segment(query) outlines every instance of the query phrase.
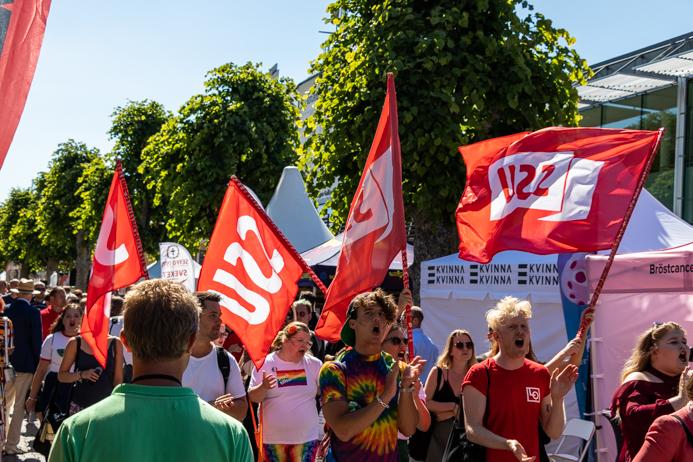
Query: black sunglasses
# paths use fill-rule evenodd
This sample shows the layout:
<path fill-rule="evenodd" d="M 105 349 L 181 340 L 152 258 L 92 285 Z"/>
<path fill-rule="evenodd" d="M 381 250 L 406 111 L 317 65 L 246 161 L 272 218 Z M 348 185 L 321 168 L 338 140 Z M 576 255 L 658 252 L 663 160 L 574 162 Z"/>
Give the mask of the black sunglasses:
<path fill-rule="evenodd" d="M 397 346 L 402 344 L 407 345 L 408 343 L 408 339 L 406 338 L 392 337 L 385 340 L 388 341 Z"/>
<path fill-rule="evenodd" d="M 457 342 L 453 345 L 458 349 L 462 349 L 465 347 L 468 349 L 473 349 L 474 343 L 471 341 L 468 342 Z"/>

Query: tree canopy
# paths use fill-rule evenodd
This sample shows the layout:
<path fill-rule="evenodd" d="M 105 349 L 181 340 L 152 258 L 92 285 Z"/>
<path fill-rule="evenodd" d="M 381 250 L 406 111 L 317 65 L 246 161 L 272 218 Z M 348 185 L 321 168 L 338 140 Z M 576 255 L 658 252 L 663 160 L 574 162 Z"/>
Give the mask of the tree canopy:
<path fill-rule="evenodd" d="M 154 191 L 153 206 L 167 208 L 165 222 L 168 238 L 180 242 L 193 251 L 198 249 L 210 235 L 230 177 L 235 174 L 265 202 L 269 199 L 283 168 L 296 162 L 299 142 L 297 125 L 300 99 L 291 80 L 275 80 L 269 74 L 261 72 L 258 65 L 250 63 L 240 66 L 229 63 L 212 70 L 207 75 L 204 93 L 190 98 L 179 111 L 165 122 L 158 133 L 151 137 L 143 151 L 143 161 L 139 168 L 146 186 Z"/>
<path fill-rule="evenodd" d="M 337 229 L 343 224 L 374 134 L 386 90 L 386 72 L 394 72 L 396 81 L 403 173 L 403 185 L 407 218 L 412 218 L 417 235 L 436 236 L 432 232 L 421 233 L 425 227 L 446 228 L 444 247 L 433 252 L 451 252 L 455 237 L 452 227 L 454 211 L 465 183 L 465 167 L 456 147 L 493 137 L 554 125 L 575 126 L 580 118 L 577 111 L 578 96 L 573 85 L 584 81 L 590 70 L 572 47 L 573 39 L 566 30 L 554 27 L 549 19 L 533 11 L 529 2 L 514 0 L 389 0 L 336 0 L 328 6 L 329 22 L 337 28 L 322 45 L 324 50 L 312 64 L 311 71 L 318 74 L 313 90 L 317 98 L 314 115 L 308 120 L 301 164 L 313 192 L 336 185 L 327 206 L 333 210 L 332 223 Z"/>

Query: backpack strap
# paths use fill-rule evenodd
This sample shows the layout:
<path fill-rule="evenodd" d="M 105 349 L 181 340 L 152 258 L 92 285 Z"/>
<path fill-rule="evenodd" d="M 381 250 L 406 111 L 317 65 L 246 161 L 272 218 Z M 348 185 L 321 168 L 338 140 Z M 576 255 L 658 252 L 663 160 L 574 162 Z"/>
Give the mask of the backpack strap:
<path fill-rule="evenodd" d="M 687 439 L 690 445 L 693 446 L 693 436 L 687 426 L 683 419 L 679 416 L 674 414 L 670 414 L 680 423 L 687 437 Z"/>
<path fill-rule="evenodd" d="M 219 347 L 215 347 L 217 355 L 217 359 L 218 367 L 222 375 L 223 380 L 224 384 L 224 391 L 226 388 L 230 374 L 230 360 L 224 349 Z"/>

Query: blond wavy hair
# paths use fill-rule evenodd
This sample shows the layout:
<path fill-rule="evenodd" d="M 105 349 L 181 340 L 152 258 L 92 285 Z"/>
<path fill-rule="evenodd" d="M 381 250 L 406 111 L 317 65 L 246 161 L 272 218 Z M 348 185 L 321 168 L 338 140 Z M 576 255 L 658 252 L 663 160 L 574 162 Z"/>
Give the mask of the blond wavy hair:
<path fill-rule="evenodd" d="M 622 383 L 628 375 L 634 372 L 641 372 L 647 369 L 651 364 L 651 359 L 652 353 L 657 342 L 659 341 L 670 332 L 676 330 L 680 331 L 685 335 L 685 330 L 678 324 L 674 322 L 668 322 L 664 323 L 656 323 L 650 328 L 640 335 L 632 352 L 630 357 L 625 364 L 621 374 Z"/>
<path fill-rule="evenodd" d="M 532 311 L 531 304 L 525 300 L 520 301 L 517 297 L 507 296 L 498 301 L 494 308 L 491 309 L 486 312 L 486 318 L 490 331 L 496 331 L 508 320 L 518 316 L 522 316 L 527 319 L 531 319 L 532 315 Z"/>

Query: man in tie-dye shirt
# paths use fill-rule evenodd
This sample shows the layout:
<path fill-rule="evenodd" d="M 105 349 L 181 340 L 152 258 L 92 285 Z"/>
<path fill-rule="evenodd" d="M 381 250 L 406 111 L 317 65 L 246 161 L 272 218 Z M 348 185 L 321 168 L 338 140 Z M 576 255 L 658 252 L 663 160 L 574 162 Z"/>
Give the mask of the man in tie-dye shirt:
<path fill-rule="evenodd" d="M 397 440 L 397 430 L 406 436 L 412 435 L 416 428 L 418 417 L 413 398 L 414 383 L 419 377 L 424 361 L 417 357 L 408 364 L 398 363 L 388 354 L 381 351 L 381 342 L 386 326 L 395 320 L 396 307 L 392 299 L 381 290 L 360 294 L 352 300 L 341 334 L 342 341 L 353 348 L 336 361 L 325 363 L 321 369 L 319 381 L 325 419 L 332 432 L 328 459 L 340 462 L 394 462 L 398 461 Z"/>

